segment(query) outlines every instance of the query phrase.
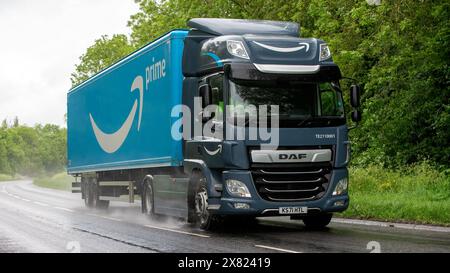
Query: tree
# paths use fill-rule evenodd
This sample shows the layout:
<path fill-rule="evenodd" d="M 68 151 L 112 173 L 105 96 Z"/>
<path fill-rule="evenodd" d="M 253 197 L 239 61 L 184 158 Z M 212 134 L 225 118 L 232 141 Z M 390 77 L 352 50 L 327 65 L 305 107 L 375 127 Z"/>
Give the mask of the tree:
<path fill-rule="evenodd" d="M 115 35 L 111 38 L 105 35 L 95 41 L 94 45 L 88 48 L 85 54 L 80 57 L 80 63 L 76 65 L 75 72 L 71 76 L 72 85 L 73 87 L 88 79 L 90 77 L 99 72 L 108 66 L 119 60 L 133 51 L 134 47 L 130 45 L 127 36 L 119 34 L 120 35 Z"/>
<path fill-rule="evenodd" d="M 351 131 L 354 154 L 353 163 L 365 165 L 375 163 L 393 167 L 428 159 L 448 168 L 450 164 L 450 71 L 449 66 L 450 4 L 447 0 L 425 1 L 384 0 L 379 5 L 370 5 L 364 0 L 303 0 L 293 1 L 271 0 L 190 0 L 137 0 L 141 10 L 130 17 L 128 24 L 132 31 L 130 44 L 125 36 L 114 43 L 104 39 L 96 42 L 82 57 L 73 80 L 77 83 L 104 68 L 133 48 L 140 47 L 174 28 L 187 28 L 186 20 L 196 17 L 211 17 L 278 20 L 300 22 L 302 37 L 317 37 L 327 41 L 332 51 L 334 60 L 340 67 L 344 76 L 357 79 L 363 88 L 363 120 L 358 129 Z M 343 82 L 343 90 L 348 90 L 349 82 Z M 348 91 L 343 95 L 348 101 Z"/>
<path fill-rule="evenodd" d="M 19 120 L 17 116 L 14 118 L 13 125 L 13 127 L 18 127 L 19 125 Z"/>
<path fill-rule="evenodd" d="M 9 128 L 8 127 L 7 119 L 3 119 L 1 126 L 2 130 L 3 129 Z"/>

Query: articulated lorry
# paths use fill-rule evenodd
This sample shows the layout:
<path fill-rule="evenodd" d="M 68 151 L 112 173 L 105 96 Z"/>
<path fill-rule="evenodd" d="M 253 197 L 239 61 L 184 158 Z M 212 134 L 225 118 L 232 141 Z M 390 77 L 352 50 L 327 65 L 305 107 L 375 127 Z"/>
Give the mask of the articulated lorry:
<path fill-rule="evenodd" d="M 140 196 L 143 213 L 150 215 L 161 214 L 184 218 L 199 225 L 202 229 L 213 229 L 232 216 L 255 217 L 288 215 L 294 220 L 301 220 L 309 227 L 324 227 L 330 222 L 333 212 L 343 212 L 349 205 L 347 168 L 350 158 L 350 146 L 342 93 L 339 82 L 342 78 L 339 67 L 333 62 L 329 48 L 324 41 L 313 38 L 300 38 L 298 24 L 289 22 L 199 18 L 188 21 L 189 30 L 173 30 L 112 65 L 68 92 L 68 173 L 74 176 L 73 192 L 80 192 L 86 206 L 92 208 L 107 208 L 111 200 L 135 202 L 135 197 Z M 354 83 L 350 88 L 351 118 L 355 123 L 362 119 L 359 110 L 359 87 Z"/>

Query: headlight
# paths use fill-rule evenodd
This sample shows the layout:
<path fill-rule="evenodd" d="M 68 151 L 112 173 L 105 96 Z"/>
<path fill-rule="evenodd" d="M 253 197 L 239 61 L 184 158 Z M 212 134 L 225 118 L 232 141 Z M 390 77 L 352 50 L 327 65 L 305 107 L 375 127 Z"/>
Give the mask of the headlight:
<path fill-rule="evenodd" d="M 347 193 L 348 187 L 348 179 L 346 178 L 340 179 L 336 186 L 334 191 L 333 192 L 333 196 L 337 195 L 341 195 Z"/>
<path fill-rule="evenodd" d="M 241 41 L 228 40 L 227 43 L 227 49 L 230 54 L 241 58 L 248 59 L 249 59 L 249 57 L 243 44 Z"/>
<path fill-rule="evenodd" d="M 249 198 L 252 196 L 251 195 L 246 185 L 242 182 L 237 180 L 231 179 L 227 180 L 226 181 L 226 187 L 228 192 L 232 195 L 236 197 L 245 197 Z"/>
<path fill-rule="evenodd" d="M 331 53 L 329 48 L 327 44 L 321 44 L 320 47 L 319 61 L 323 61 L 330 58 L 331 57 Z"/>

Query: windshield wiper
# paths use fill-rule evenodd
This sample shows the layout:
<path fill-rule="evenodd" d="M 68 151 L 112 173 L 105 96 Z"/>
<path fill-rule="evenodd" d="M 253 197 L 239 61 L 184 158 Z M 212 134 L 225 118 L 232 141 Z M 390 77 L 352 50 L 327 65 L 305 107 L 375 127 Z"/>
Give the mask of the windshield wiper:
<path fill-rule="evenodd" d="M 313 115 L 307 115 L 306 118 L 305 118 L 296 125 L 300 127 L 301 126 L 308 121 L 311 121 L 309 120 L 313 119 Z"/>

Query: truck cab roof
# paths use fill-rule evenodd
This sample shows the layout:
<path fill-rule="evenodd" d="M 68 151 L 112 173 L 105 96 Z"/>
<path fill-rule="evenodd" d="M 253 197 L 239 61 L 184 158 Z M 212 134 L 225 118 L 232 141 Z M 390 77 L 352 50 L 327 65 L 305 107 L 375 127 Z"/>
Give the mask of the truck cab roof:
<path fill-rule="evenodd" d="M 247 34 L 266 35 L 284 35 L 296 37 L 299 37 L 299 33 L 300 29 L 299 24 L 292 22 L 275 21 L 265 20 L 255 20 L 233 19 L 211 18 L 195 18 L 188 21 L 187 25 L 192 28 L 215 36 L 230 35 L 243 35 Z"/>
<path fill-rule="evenodd" d="M 187 77 L 193 77 L 204 76 L 219 71 L 239 66 L 242 70 L 255 71 L 250 74 L 303 75 L 302 78 L 313 78 L 320 80 L 340 79 L 341 75 L 338 67 L 333 61 L 328 47 L 323 40 L 312 38 L 300 38 L 299 33 L 299 24 L 291 22 L 256 20 L 203 18 L 196 18 L 187 22 L 191 28 L 185 40 L 185 46 L 183 58 L 183 74 Z"/>

